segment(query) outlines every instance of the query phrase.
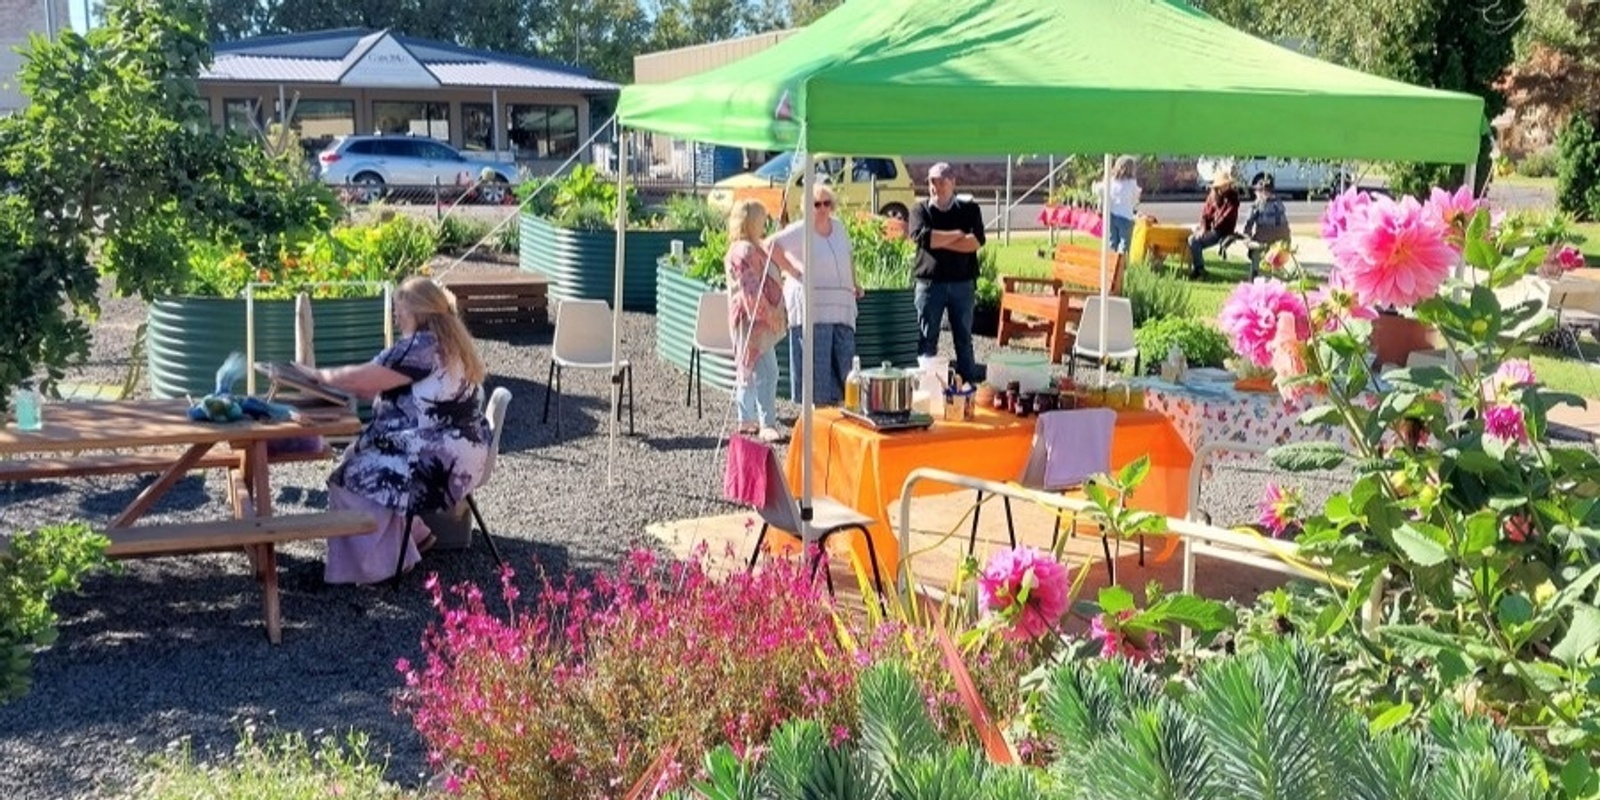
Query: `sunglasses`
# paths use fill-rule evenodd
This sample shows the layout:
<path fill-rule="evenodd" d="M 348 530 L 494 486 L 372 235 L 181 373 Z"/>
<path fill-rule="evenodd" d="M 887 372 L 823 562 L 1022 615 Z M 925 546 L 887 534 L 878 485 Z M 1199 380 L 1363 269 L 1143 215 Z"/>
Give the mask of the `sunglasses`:
<path fill-rule="evenodd" d="M 813 207 L 818 209 L 825 208 L 829 208 L 833 207 L 834 203 L 832 200 L 823 200 L 813 202 Z"/>

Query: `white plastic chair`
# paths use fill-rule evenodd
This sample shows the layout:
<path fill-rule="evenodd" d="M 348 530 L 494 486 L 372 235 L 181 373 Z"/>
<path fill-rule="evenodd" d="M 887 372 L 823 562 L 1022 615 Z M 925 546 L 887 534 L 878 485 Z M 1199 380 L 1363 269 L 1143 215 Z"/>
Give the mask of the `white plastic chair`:
<path fill-rule="evenodd" d="M 1116 421 L 1116 411 L 1105 408 L 1087 408 L 1046 412 L 1038 417 L 1028 460 L 1017 483 L 1025 488 L 1046 492 L 1064 492 L 1084 485 L 1092 475 L 1110 473 L 1112 456 L 1111 444 Z M 969 556 L 974 553 L 983 493 L 979 490 L 969 537 Z M 1002 496 L 1011 546 L 1016 548 L 1016 538 L 1009 496 Z M 1060 517 L 1057 513 L 1050 548 L 1055 548 L 1060 532 Z M 1110 560 L 1107 543 L 1108 565 Z"/>
<path fill-rule="evenodd" d="M 503 568 L 505 563 L 480 512 L 473 493 L 488 483 L 494 471 L 503 432 L 506 410 L 513 394 L 507 389 L 501 386 L 493 391 L 486 405 L 485 414 L 492 433 L 481 478 L 458 506 L 450 511 L 407 516 L 395 578 L 397 582 L 402 574 L 407 543 L 411 540 L 413 520 L 419 515 L 432 531 L 457 523 L 464 513 L 460 505 L 465 505 L 476 523 L 497 565 Z M 469 529 L 467 544 L 468 549 L 471 542 Z"/>
<path fill-rule="evenodd" d="M 1078 358 L 1088 358 L 1098 365 L 1114 360 L 1132 361 L 1133 373 L 1137 375 L 1139 367 L 1139 351 L 1135 342 L 1132 306 L 1128 298 L 1090 296 L 1085 299 L 1085 306 L 1077 328 L 1068 372 L 1074 375 Z M 1102 308 L 1106 317 L 1106 342 L 1100 342 Z"/>
<path fill-rule="evenodd" d="M 558 305 L 544 407 L 541 423 L 549 422 L 552 396 L 556 407 L 558 435 L 560 422 L 561 372 L 566 368 L 614 371 L 619 367 L 622 371 L 622 381 L 615 386 L 618 417 L 620 421 L 625 390 L 629 435 L 634 433 L 633 410 L 633 386 L 631 364 L 627 359 L 615 360 L 611 347 L 611 313 L 608 303 L 600 300 L 564 299 Z"/>
<path fill-rule="evenodd" d="M 735 347 L 732 337 L 727 295 L 721 292 L 706 292 L 700 296 L 697 309 L 694 338 L 690 350 L 689 382 L 686 391 L 686 407 L 692 402 L 696 405 L 697 417 L 703 418 L 703 405 L 704 357 L 707 353 L 732 359 L 735 355 Z"/>

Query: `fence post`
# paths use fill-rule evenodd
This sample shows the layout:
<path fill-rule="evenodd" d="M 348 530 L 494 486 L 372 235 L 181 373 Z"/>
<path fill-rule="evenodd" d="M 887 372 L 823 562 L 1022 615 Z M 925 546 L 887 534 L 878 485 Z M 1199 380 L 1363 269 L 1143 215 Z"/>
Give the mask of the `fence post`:
<path fill-rule="evenodd" d="M 436 215 L 436 220 L 442 220 L 443 216 L 443 212 L 441 196 L 441 186 L 439 176 L 435 176 L 433 180 L 433 191 Z"/>

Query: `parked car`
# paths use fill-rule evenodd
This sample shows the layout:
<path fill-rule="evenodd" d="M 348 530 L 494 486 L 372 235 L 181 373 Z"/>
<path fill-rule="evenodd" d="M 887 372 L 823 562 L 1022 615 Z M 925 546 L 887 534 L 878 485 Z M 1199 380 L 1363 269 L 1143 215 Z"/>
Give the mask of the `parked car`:
<path fill-rule="evenodd" d="M 1261 174 L 1273 175 L 1275 191 L 1280 194 L 1320 195 L 1340 191 L 1351 184 L 1355 178 L 1341 165 L 1327 162 L 1306 161 L 1253 156 L 1248 158 L 1223 157 L 1219 158 L 1202 158 L 1197 160 L 1197 186 L 1202 191 L 1208 189 L 1219 170 L 1231 172 L 1242 192 L 1248 192 L 1253 182 Z"/>
<path fill-rule="evenodd" d="M 325 184 L 351 187 L 357 202 L 371 202 L 382 198 L 390 186 L 433 186 L 436 182 L 445 187 L 469 187 L 481 179 L 484 183 L 476 188 L 476 199 L 487 204 L 502 204 L 521 175 L 513 161 L 467 158 L 451 146 L 431 138 L 400 135 L 351 135 L 337 138 L 317 156 L 317 173 Z"/>
<path fill-rule="evenodd" d="M 898 156 L 842 156 L 822 155 L 814 162 L 819 178 L 827 181 L 833 190 L 841 208 L 863 208 L 884 216 L 906 220 L 916 199 L 915 188 L 903 160 Z M 798 171 L 793 152 L 779 154 L 752 172 L 737 175 L 715 183 L 707 198 L 708 205 L 726 214 L 745 189 L 783 189 L 786 180 L 792 180 L 792 187 L 788 193 L 785 212 L 778 216 L 785 221 L 801 217 L 800 195 L 803 177 Z"/>

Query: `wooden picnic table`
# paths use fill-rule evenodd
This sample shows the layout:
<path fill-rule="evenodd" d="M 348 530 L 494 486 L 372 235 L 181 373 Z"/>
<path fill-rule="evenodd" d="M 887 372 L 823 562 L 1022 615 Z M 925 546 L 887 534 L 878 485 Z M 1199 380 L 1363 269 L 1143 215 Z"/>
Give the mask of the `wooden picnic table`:
<path fill-rule="evenodd" d="M 44 407 L 44 427 L 34 432 L 0 427 L 0 480 L 51 479 L 103 474 L 161 473 L 115 519 L 106 533 L 112 542 L 107 555 L 124 558 L 208 552 L 241 548 L 248 554 L 265 592 L 265 620 L 270 641 L 280 642 L 275 544 L 287 541 L 368 533 L 374 528 L 369 516 L 352 512 L 326 512 L 273 519 L 269 470 L 274 461 L 330 457 L 328 449 L 277 456 L 268 451 L 270 442 L 300 438 L 347 436 L 359 432 L 362 423 L 351 409 L 335 408 L 302 414 L 299 420 L 278 421 L 198 422 L 187 419 L 188 403 L 181 399 L 51 404 Z M 190 471 L 215 467 L 228 468 L 232 516 L 227 521 L 132 526 Z M 219 457 L 212 450 L 223 444 L 232 452 Z M 124 451 L 106 457 L 93 451 Z"/>

